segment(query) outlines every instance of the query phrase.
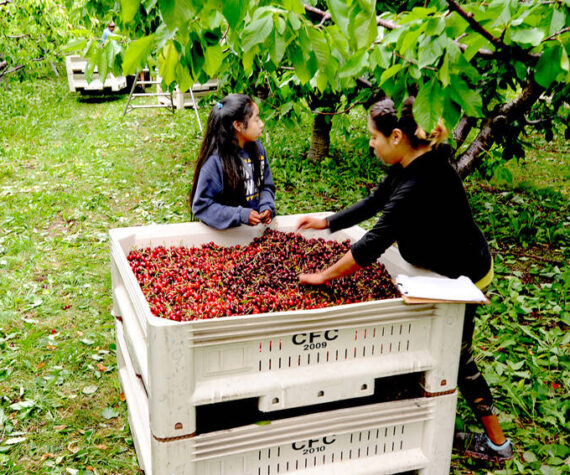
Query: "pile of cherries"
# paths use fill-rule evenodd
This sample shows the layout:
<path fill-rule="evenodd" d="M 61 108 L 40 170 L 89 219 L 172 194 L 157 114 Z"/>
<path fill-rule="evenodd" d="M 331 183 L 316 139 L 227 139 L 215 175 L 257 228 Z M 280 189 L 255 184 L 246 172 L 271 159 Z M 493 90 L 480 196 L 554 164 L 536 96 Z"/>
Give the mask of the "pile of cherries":
<path fill-rule="evenodd" d="M 181 321 L 292 310 L 321 308 L 336 305 L 399 297 L 399 292 L 382 264 L 376 263 L 355 273 L 351 276 L 340 278 L 321 286 L 311 286 L 299 285 L 298 274 L 316 272 L 324 269 L 335 262 L 350 249 L 350 241 L 340 242 L 305 238 L 299 234 L 279 232 L 268 228 L 261 237 L 256 238 L 247 246 L 223 247 L 210 243 L 197 247 L 158 247 L 132 250 L 127 258 L 149 304 L 154 316 Z"/>

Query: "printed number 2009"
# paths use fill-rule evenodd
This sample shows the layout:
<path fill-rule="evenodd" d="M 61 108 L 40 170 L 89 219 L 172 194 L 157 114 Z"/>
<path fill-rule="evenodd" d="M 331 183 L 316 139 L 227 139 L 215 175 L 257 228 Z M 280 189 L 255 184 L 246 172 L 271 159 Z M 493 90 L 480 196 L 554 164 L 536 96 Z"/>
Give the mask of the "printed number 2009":
<path fill-rule="evenodd" d="M 303 455 L 305 455 L 320 452 L 324 451 L 326 447 L 324 446 L 320 446 L 318 447 L 312 447 L 303 449 Z"/>
<path fill-rule="evenodd" d="M 309 350 L 325 348 L 327 346 L 327 342 L 316 342 L 318 343 L 314 343 L 304 344 L 304 350 Z"/>

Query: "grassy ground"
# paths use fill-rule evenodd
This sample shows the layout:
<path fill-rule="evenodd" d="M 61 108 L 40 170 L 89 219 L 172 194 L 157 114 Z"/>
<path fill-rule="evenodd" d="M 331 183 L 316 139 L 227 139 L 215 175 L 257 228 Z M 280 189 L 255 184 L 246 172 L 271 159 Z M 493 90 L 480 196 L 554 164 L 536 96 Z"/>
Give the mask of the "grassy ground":
<path fill-rule="evenodd" d="M 165 110 L 136 110 L 122 118 L 126 98 L 90 102 L 68 92 L 64 81 L 5 84 L 0 95 L 0 199 L 0 402 L 0 473 L 137 473 L 137 463 L 117 377 L 107 233 L 110 228 L 157 223 L 185 222 L 190 218 L 186 201 L 201 136 L 192 111 L 172 113 Z M 570 159 L 564 141 L 546 145 L 539 141 L 527 161 L 512 166 L 514 187 L 472 180 L 467 183 L 475 213 L 495 253 L 498 278 L 490 292 L 492 304 L 481 309 L 476 342 L 478 358 L 494 390 L 504 427 L 517 446 L 517 457 L 505 470 L 477 465 L 454 454 L 454 473 L 570 473 L 568 425 L 570 376 L 569 345 L 570 303 L 567 296 L 570 287 L 568 198 Z M 277 202 L 279 214 L 339 209 L 365 194 L 383 172 L 367 153 L 364 119 L 356 116 L 347 134 L 337 134 L 330 157 L 317 169 L 299 158 L 308 148 L 306 129 L 287 130 L 275 125 L 265 139 L 278 189 Z M 460 400 L 458 424 L 471 427 L 474 420 Z M 558 189 L 541 189 L 544 184 Z"/>

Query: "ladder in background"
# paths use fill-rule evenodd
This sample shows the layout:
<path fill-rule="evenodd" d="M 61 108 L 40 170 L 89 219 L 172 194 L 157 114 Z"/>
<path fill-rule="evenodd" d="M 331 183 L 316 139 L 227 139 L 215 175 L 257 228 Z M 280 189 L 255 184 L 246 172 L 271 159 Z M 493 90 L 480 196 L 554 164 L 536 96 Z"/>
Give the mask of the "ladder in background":
<path fill-rule="evenodd" d="M 154 80 L 149 74 L 149 80 L 145 79 L 143 74 L 151 71 L 147 68 L 144 69 L 136 74 L 123 115 L 123 117 L 129 112 L 135 109 L 142 108 L 168 108 L 174 113 L 177 108 L 184 108 L 183 97 L 182 98 L 182 105 L 177 104 L 171 91 L 161 91 L 160 85 L 162 81 L 157 74 Z M 191 106 L 195 112 L 201 134 L 203 131 L 202 123 L 199 116 L 198 109 L 194 94 L 191 87 L 189 90 L 192 102 Z M 140 97 L 155 97 L 158 99 L 156 104 L 133 104 L 133 100 Z M 146 92 L 135 93 L 137 85 L 143 86 L 143 91 L 145 86 L 157 85 L 157 92 Z M 141 73 L 143 78 L 141 79 Z"/>

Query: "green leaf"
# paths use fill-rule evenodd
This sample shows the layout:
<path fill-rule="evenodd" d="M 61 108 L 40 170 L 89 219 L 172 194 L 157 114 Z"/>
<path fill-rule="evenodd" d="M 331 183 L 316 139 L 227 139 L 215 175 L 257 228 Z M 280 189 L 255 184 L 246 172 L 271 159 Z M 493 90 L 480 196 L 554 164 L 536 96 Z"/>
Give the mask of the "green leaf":
<path fill-rule="evenodd" d="M 443 114 L 444 124 L 448 131 L 450 130 L 454 130 L 458 123 L 461 117 L 461 109 L 457 103 L 452 100 L 450 88 L 445 88 L 443 91 L 444 95 L 443 104 Z"/>
<path fill-rule="evenodd" d="M 274 40 L 272 45 L 270 49 L 270 55 L 274 65 L 278 67 L 283 58 L 286 48 L 286 44 L 282 37 L 275 30 Z"/>
<path fill-rule="evenodd" d="M 557 8 L 552 8 L 552 17 L 548 34 L 549 36 L 554 34 L 560 31 L 564 27 L 565 23 L 566 16 L 562 10 Z"/>
<path fill-rule="evenodd" d="M 427 21 L 427 25 L 425 31 L 425 36 L 436 36 L 440 35 L 443 31 L 445 27 L 445 21 L 443 17 L 432 17 Z"/>
<path fill-rule="evenodd" d="M 108 70 L 107 55 L 105 54 L 100 54 L 98 57 L 97 64 L 99 79 L 100 79 L 102 83 L 104 83 L 107 76 Z"/>
<path fill-rule="evenodd" d="M 511 31 L 510 35 L 510 39 L 514 42 L 521 44 L 529 44 L 533 46 L 539 45 L 543 39 L 545 35 L 543 31 L 536 28 L 532 28 L 528 29 L 518 29 Z"/>
<path fill-rule="evenodd" d="M 403 69 L 403 65 L 398 63 L 392 66 L 383 72 L 380 79 L 380 86 L 386 82 L 386 80 L 387 80 L 395 75 Z"/>
<path fill-rule="evenodd" d="M 121 18 L 124 23 L 128 23 L 134 18 L 140 7 L 140 0 L 120 0 L 121 8 Z"/>
<path fill-rule="evenodd" d="M 299 15 L 301 15 L 305 13 L 304 3 L 300 0 L 283 0 L 283 8 L 287 11 L 293 12 Z"/>
<path fill-rule="evenodd" d="M 247 12 L 248 0 L 224 0 L 221 4 L 222 13 L 228 22 L 228 24 L 231 29 L 235 29 L 242 21 L 246 17 Z"/>
<path fill-rule="evenodd" d="M 323 32 L 315 28 L 310 27 L 307 32 L 309 37 L 311 41 L 312 49 L 315 54 L 318 64 L 321 69 L 325 68 L 327 64 L 329 59 L 330 51 L 328 43 L 326 38 Z"/>
<path fill-rule="evenodd" d="M 316 76 L 316 85 L 318 90 L 322 93 L 326 90 L 328 82 L 327 75 L 323 71 L 319 71 Z"/>
<path fill-rule="evenodd" d="M 176 66 L 175 70 L 176 78 L 180 91 L 184 93 L 184 92 L 188 91 L 193 84 L 193 80 L 188 67 L 179 62 Z"/>
<path fill-rule="evenodd" d="M 123 63 L 123 71 L 125 75 L 131 75 L 143 68 L 152 49 L 153 45 L 154 36 L 150 35 L 136 40 L 130 43 L 125 53 Z"/>
<path fill-rule="evenodd" d="M 377 45 L 370 54 L 371 59 L 373 60 L 375 64 L 383 69 L 387 69 L 390 65 L 392 54 L 389 50 L 381 45 Z"/>
<path fill-rule="evenodd" d="M 242 57 L 242 62 L 244 69 L 244 71 L 248 74 L 252 72 L 253 68 L 253 63 L 255 55 L 258 51 L 258 47 L 257 46 L 247 51 L 246 50 Z"/>
<path fill-rule="evenodd" d="M 338 76 L 342 78 L 345 77 L 351 77 L 356 76 L 361 73 L 362 70 L 366 65 L 368 58 L 368 52 L 365 50 L 360 50 L 348 59 L 344 64 L 339 71 Z"/>
<path fill-rule="evenodd" d="M 159 60 L 160 65 L 159 70 L 162 79 L 166 85 L 170 85 L 176 78 L 175 72 L 176 66 L 179 62 L 179 55 L 174 44 L 171 42 L 163 49 L 162 54 Z"/>
<path fill-rule="evenodd" d="M 472 117 L 480 117 L 482 114 L 482 99 L 480 95 L 467 84 L 464 80 L 457 76 L 452 76 L 449 87 L 451 90 L 453 100 L 461 106 L 467 116 Z"/>
<path fill-rule="evenodd" d="M 106 407 L 106 408 L 102 410 L 101 414 L 103 418 L 107 419 L 111 419 L 119 416 L 120 414 L 119 410 L 112 407 Z"/>
<path fill-rule="evenodd" d="M 273 20 L 272 16 L 268 15 L 253 21 L 246 27 L 242 43 L 243 50 L 246 51 L 256 45 L 264 42 L 271 32 L 273 28 Z"/>
<path fill-rule="evenodd" d="M 449 68 L 449 63 L 448 54 L 446 53 L 444 57 L 443 63 L 438 72 L 438 75 L 439 79 L 444 87 L 448 87 L 450 79 Z"/>
<path fill-rule="evenodd" d="M 211 77 L 215 76 L 219 69 L 222 63 L 223 57 L 223 51 L 221 45 L 218 44 L 213 46 L 206 48 L 205 56 L 204 71 Z"/>
<path fill-rule="evenodd" d="M 412 45 L 416 45 L 419 37 L 422 34 L 424 27 L 421 26 L 415 29 L 405 31 L 400 37 L 397 44 L 400 54 L 405 53 Z"/>
<path fill-rule="evenodd" d="M 419 55 L 418 64 L 420 69 L 432 64 L 441 57 L 443 52 L 443 48 L 440 41 L 437 37 L 434 41 L 427 36 L 421 43 L 419 48 Z"/>
<path fill-rule="evenodd" d="M 561 66 L 563 62 L 562 53 L 562 48 L 559 43 L 554 43 L 553 45 L 545 49 L 536 65 L 534 76 L 537 83 L 547 89 L 556 79 L 557 75 L 561 72 L 562 68 Z"/>
<path fill-rule="evenodd" d="M 160 11 L 163 19 L 167 26 L 171 29 L 179 27 L 191 20 L 194 16 L 194 12 L 192 8 L 192 5 L 189 0 L 159 0 L 158 2 Z"/>
<path fill-rule="evenodd" d="M 328 9 L 334 22 L 337 24 L 341 31 L 346 37 L 350 37 L 349 26 L 349 5 L 347 1 L 343 0 L 327 0 Z"/>
<path fill-rule="evenodd" d="M 356 2 L 355 2 L 349 13 L 349 30 L 351 39 L 354 45 L 355 44 L 357 49 L 367 48 L 375 41 L 378 34 L 378 30 L 374 6 L 366 1 L 361 0 Z"/>
<path fill-rule="evenodd" d="M 434 78 L 421 86 L 414 102 L 413 107 L 413 113 L 419 126 L 423 128 L 428 133 L 432 131 L 437 124 L 438 120 L 442 117 L 443 109 L 442 91 L 441 86 L 438 80 Z"/>
<path fill-rule="evenodd" d="M 72 40 L 65 45 L 61 48 L 63 52 L 70 52 L 77 51 L 85 47 L 89 39 L 85 38 L 78 38 Z"/>

